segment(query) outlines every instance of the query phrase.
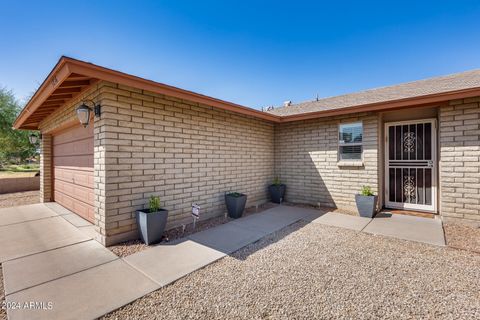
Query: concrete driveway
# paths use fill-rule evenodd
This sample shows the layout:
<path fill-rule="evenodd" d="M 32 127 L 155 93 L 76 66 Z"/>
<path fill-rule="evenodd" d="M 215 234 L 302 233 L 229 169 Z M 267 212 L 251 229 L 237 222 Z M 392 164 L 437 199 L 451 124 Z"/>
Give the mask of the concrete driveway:
<path fill-rule="evenodd" d="M 93 226 L 89 223 L 56 204 L 38 204 L 0 209 L 0 261 L 2 265 L 8 319 L 93 319 L 118 308 L 158 288 L 157 284 L 118 257 L 93 239 Z"/>
<path fill-rule="evenodd" d="M 81 232 L 73 225 L 69 223 L 55 212 L 42 204 L 34 204 L 25 206 L 0 209 L 0 250 L 0 263 L 33 254 L 39 253 L 89 240 L 92 238 Z"/>

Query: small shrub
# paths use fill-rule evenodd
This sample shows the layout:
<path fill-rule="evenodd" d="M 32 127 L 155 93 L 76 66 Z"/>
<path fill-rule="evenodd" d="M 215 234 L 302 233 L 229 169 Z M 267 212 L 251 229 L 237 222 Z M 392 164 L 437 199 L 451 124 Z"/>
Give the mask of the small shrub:
<path fill-rule="evenodd" d="M 229 192 L 231 193 L 227 193 L 227 195 L 233 197 L 237 198 L 241 196 L 242 196 L 242 194 L 237 192 Z"/>
<path fill-rule="evenodd" d="M 158 212 L 160 208 L 160 199 L 158 196 L 154 196 L 152 195 L 149 200 L 149 207 L 150 213 Z"/>
<path fill-rule="evenodd" d="M 281 185 L 281 181 L 279 177 L 275 177 L 273 181 L 273 185 L 277 186 Z"/>
<path fill-rule="evenodd" d="M 36 169 L 37 166 L 36 165 L 28 164 L 23 164 L 25 165 L 20 165 L 19 168 L 22 169 L 27 170 Z"/>
<path fill-rule="evenodd" d="M 362 186 L 361 191 L 361 195 L 366 196 L 372 196 L 374 195 L 373 191 L 372 191 L 370 186 L 364 186 L 366 185 Z"/>

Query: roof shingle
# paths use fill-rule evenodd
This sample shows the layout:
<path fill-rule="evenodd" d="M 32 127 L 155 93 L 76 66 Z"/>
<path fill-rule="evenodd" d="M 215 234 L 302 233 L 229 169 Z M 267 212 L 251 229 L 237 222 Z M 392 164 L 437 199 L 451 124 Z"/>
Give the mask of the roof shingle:
<path fill-rule="evenodd" d="M 326 111 L 377 103 L 387 102 L 396 100 L 412 98 L 467 89 L 480 88 L 480 69 L 438 77 L 390 86 L 377 88 L 359 92 L 320 99 L 318 100 L 304 102 L 283 107 L 276 108 L 267 112 L 280 116 L 286 116 L 295 115 L 313 112 Z"/>

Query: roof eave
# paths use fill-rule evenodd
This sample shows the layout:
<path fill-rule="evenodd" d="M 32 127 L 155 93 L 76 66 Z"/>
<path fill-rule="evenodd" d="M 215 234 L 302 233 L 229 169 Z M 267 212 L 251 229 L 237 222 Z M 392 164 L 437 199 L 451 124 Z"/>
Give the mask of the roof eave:
<path fill-rule="evenodd" d="M 37 129 L 32 126 L 23 127 L 22 126 L 30 114 L 34 112 L 48 97 L 51 93 L 57 89 L 60 85 L 71 73 L 67 64 L 68 58 L 63 56 L 62 56 L 55 66 L 20 113 L 17 117 L 13 125 L 13 129 Z"/>
<path fill-rule="evenodd" d="M 150 91 L 155 93 L 168 95 L 179 98 L 242 114 L 274 122 L 280 122 L 280 117 L 275 115 L 211 97 L 175 87 L 145 79 L 89 63 L 71 58 L 63 56 L 62 57 L 21 112 L 15 121 L 13 127 L 16 129 L 33 129 L 31 124 L 27 127 L 23 125 L 28 117 L 47 99 L 70 74 L 79 74 L 93 78 L 121 84 L 144 90 Z"/>
<path fill-rule="evenodd" d="M 78 74 L 95 79 L 117 83 L 152 92 L 171 96 L 246 115 L 276 123 L 296 121 L 362 112 L 381 111 L 428 105 L 461 98 L 480 96 L 480 91 L 479 87 L 401 99 L 354 106 L 333 110 L 326 110 L 282 116 L 257 110 L 190 91 L 145 79 L 82 61 L 62 56 L 45 80 L 18 116 L 13 125 L 14 129 L 38 129 L 38 123 L 25 123 L 31 114 L 36 111 L 49 96 L 72 74 Z"/>
<path fill-rule="evenodd" d="M 69 68 L 72 73 L 76 73 L 91 77 L 132 87 L 160 94 L 168 95 L 182 99 L 188 100 L 218 108 L 271 121 L 279 122 L 281 117 L 267 113 L 226 101 L 164 84 L 156 82 L 96 65 L 77 60 L 70 59 L 69 64 Z"/>
<path fill-rule="evenodd" d="M 480 96 L 480 88 L 472 88 L 440 93 L 410 98 L 401 99 L 369 104 L 359 105 L 333 110 L 325 110 L 291 115 L 281 116 L 281 122 L 288 122 L 326 117 L 342 115 L 361 112 L 384 111 L 413 107 L 426 106 L 430 106 L 451 100 L 473 97 Z"/>

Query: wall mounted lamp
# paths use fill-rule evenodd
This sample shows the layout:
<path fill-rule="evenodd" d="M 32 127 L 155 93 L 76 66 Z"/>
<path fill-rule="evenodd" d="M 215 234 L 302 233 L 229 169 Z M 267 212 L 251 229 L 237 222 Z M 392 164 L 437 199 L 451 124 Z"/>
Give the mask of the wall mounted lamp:
<path fill-rule="evenodd" d="M 93 101 L 91 100 L 84 100 L 81 105 L 76 108 L 77 117 L 79 120 L 82 126 L 86 128 L 88 125 L 90 121 L 90 114 L 92 110 L 94 112 L 95 117 L 100 117 L 101 113 L 101 106 Z M 89 107 L 86 103 L 91 103 L 93 106 L 93 108 Z"/>

